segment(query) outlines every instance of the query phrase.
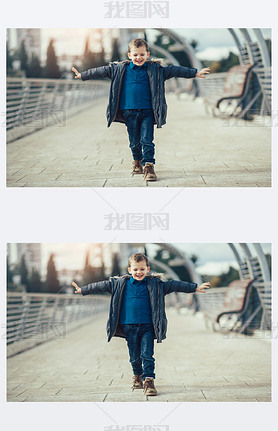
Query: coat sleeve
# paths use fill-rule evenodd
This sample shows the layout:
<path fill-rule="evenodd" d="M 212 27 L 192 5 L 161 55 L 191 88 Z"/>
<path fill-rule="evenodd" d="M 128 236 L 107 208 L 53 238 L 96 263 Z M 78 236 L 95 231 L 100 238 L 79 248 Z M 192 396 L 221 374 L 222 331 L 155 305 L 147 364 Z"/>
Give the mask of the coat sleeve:
<path fill-rule="evenodd" d="M 163 283 L 163 287 L 164 295 L 169 294 L 173 292 L 180 292 L 191 293 L 195 292 L 198 285 L 195 283 L 191 283 L 183 281 L 171 280 L 170 281 L 164 282 Z"/>
<path fill-rule="evenodd" d="M 102 67 L 92 68 L 90 69 L 81 73 L 81 78 L 83 81 L 85 80 L 103 78 L 110 78 L 111 80 L 111 67 L 109 66 L 100 66 Z"/>
<path fill-rule="evenodd" d="M 104 280 L 106 281 L 95 282 L 97 283 L 92 283 L 86 286 L 82 287 L 81 286 L 81 291 L 82 295 L 92 294 L 103 293 L 112 293 L 112 282 L 109 280 Z"/>
<path fill-rule="evenodd" d="M 170 79 L 174 77 L 188 78 L 192 78 L 196 77 L 197 69 L 180 66 L 176 66 L 173 65 L 169 66 L 163 67 L 163 72 L 164 80 Z"/>

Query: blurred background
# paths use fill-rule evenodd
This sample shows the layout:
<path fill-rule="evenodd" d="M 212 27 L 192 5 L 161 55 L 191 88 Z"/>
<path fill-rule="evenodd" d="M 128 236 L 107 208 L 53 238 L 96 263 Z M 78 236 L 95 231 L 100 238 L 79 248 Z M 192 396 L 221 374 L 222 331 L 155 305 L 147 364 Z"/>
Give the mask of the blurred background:
<path fill-rule="evenodd" d="M 165 296 L 166 307 L 175 309 L 177 313 L 189 312 L 204 319 L 207 328 L 223 332 L 238 332 L 252 336 L 258 331 L 270 334 L 271 328 L 272 291 L 271 272 L 271 244 L 267 243 L 228 243 L 182 244 L 160 243 L 10 243 L 7 246 L 7 333 L 8 355 L 12 355 L 57 336 L 56 326 L 66 327 L 67 331 L 86 324 L 101 314 L 105 320 L 109 307 L 110 294 L 82 296 L 74 294 L 72 280 L 82 286 L 114 276 L 120 276 L 127 273 L 128 259 L 133 253 L 142 252 L 148 256 L 152 273 L 159 273 L 163 280 L 181 280 L 200 284 L 205 281 L 210 281 L 212 286 L 205 294 L 194 293 L 189 295 L 175 292 Z"/>
<path fill-rule="evenodd" d="M 85 70 L 92 67 L 97 67 L 112 61 L 118 61 L 126 59 L 127 46 L 132 38 L 141 37 L 149 42 L 151 49 L 151 56 L 163 58 L 167 61 L 173 59 L 183 66 L 192 66 L 192 57 L 196 57 L 201 63 L 211 68 L 211 72 L 227 72 L 232 66 L 240 64 L 238 49 L 234 35 L 226 29 L 164 29 L 163 33 L 160 29 L 74 29 L 21 29 L 9 28 L 7 32 L 7 76 L 21 76 L 41 78 L 74 78 L 71 69 L 73 65 L 81 70 Z M 271 56 L 271 29 L 260 29 L 267 46 L 269 56 Z M 188 49 L 184 50 L 180 42 L 180 38 Z"/>
<path fill-rule="evenodd" d="M 218 243 L 208 244 L 104 244 L 66 243 L 62 244 L 46 243 L 14 243 L 8 244 L 7 255 L 7 286 L 9 291 L 57 293 L 62 289 L 63 293 L 73 293 L 74 288 L 70 287 L 73 280 L 82 285 L 127 273 L 127 264 L 129 256 L 136 252 L 143 252 L 150 258 L 152 272 L 164 273 L 165 278 L 174 278 L 192 282 L 210 281 L 214 287 L 225 286 L 241 277 L 241 269 L 232 245 Z M 260 244 L 261 248 L 271 271 L 271 244 Z M 253 249 L 254 256 L 257 253 Z"/>
<path fill-rule="evenodd" d="M 115 337 L 112 343 L 107 343 L 105 328 L 110 309 L 110 294 L 75 295 L 71 283 L 73 279 L 81 285 L 126 273 L 128 258 L 133 252 L 142 252 L 148 255 L 152 272 L 159 272 L 163 280 L 176 279 L 199 282 L 210 279 L 212 286 L 205 294 L 174 292 L 165 296 L 165 304 L 169 325 L 167 338 L 157 350 L 160 391 L 158 401 L 271 401 L 271 352 L 272 328 L 271 305 L 271 244 L 247 243 L 176 244 L 172 243 L 97 243 L 15 243 L 8 244 L 7 261 L 7 323 L 5 337 L 7 341 L 7 401 L 25 401 L 147 401 L 143 393 L 130 394 L 130 368 L 122 340 Z M 170 372 L 171 386 L 163 378 L 164 370 Z M 111 372 L 111 356 L 114 360 Z"/>
<path fill-rule="evenodd" d="M 210 67 L 211 73 L 204 79 L 195 80 L 173 79 L 166 81 L 166 92 L 175 94 L 177 98 L 204 103 L 206 112 L 214 116 L 235 117 L 250 121 L 256 120 L 259 124 L 264 126 L 270 122 L 271 110 L 271 29 L 250 28 L 206 29 L 131 28 L 68 29 L 8 28 L 7 33 L 6 49 L 7 89 L 7 102 L 6 125 L 8 143 L 57 122 L 57 112 L 66 113 L 68 117 L 104 102 L 109 92 L 109 79 L 90 80 L 85 87 L 80 80 L 74 79 L 74 74 L 71 70 L 73 65 L 80 71 L 127 59 L 128 43 L 135 38 L 143 38 L 148 42 L 152 58 L 159 58 L 163 66 L 176 65 L 195 68 Z"/>

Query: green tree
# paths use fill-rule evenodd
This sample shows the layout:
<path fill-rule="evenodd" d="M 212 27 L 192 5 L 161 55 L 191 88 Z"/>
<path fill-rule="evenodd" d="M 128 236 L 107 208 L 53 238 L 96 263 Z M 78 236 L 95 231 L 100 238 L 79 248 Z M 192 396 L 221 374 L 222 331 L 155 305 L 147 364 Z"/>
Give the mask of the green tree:
<path fill-rule="evenodd" d="M 105 278 L 105 267 L 103 259 L 102 262 L 100 269 L 100 276 L 99 274 L 100 280 L 104 280 Z"/>
<path fill-rule="evenodd" d="M 173 252 L 168 250 L 158 249 L 154 258 L 160 262 L 161 262 L 167 265 L 172 269 L 173 269 L 180 279 L 184 281 L 192 282 L 191 276 L 190 275 L 187 269 L 183 264 L 175 263 L 175 260 L 177 257 Z M 159 270 L 159 268 L 154 267 L 155 270 Z M 195 256 L 196 260 L 199 259 L 197 258 L 199 257 Z M 152 267 L 153 269 L 153 264 Z"/>
<path fill-rule="evenodd" d="M 234 267 L 230 266 L 227 272 L 224 272 L 218 275 L 209 276 L 205 275 L 202 276 L 203 280 L 206 281 L 210 281 L 213 287 L 224 287 L 228 286 L 231 282 L 239 279 L 239 273 Z"/>
<path fill-rule="evenodd" d="M 194 39 L 193 38 L 190 42 L 190 44 L 194 50 L 197 50 L 198 45 L 198 41 Z"/>
<path fill-rule="evenodd" d="M 6 44 L 6 66 L 7 72 L 11 69 L 13 68 L 12 58 L 10 54 L 8 42 Z"/>
<path fill-rule="evenodd" d="M 180 49 L 176 49 L 172 51 L 171 52 L 171 47 L 172 47 L 178 43 L 173 39 L 167 35 L 161 34 L 157 34 L 155 42 L 154 40 L 154 45 L 156 45 L 166 50 L 166 51 L 170 51 L 173 56 L 174 56 L 181 66 L 190 67 L 192 67 L 191 63 L 187 54 L 184 50 L 181 45 Z M 152 49 L 152 55 L 160 57 L 163 57 L 160 52 L 155 50 L 155 49 L 156 48 Z M 192 41 L 191 43 L 197 43 L 196 41 Z"/>
<path fill-rule="evenodd" d="M 39 272 L 35 269 L 34 268 L 32 269 L 31 278 L 30 276 L 28 291 L 31 292 L 41 292 L 42 287 L 42 283 Z"/>
<path fill-rule="evenodd" d="M 190 257 L 190 259 L 195 265 L 198 261 L 199 257 L 195 254 L 193 253 Z"/>
<path fill-rule="evenodd" d="M 39 58 L 38 57 L 35 53 L 32 53 L 29 70 L 29 77 L 36 78 L 40 78 L 42 75 L 42 69 Z"/>
<path fill-rule="evenodd" d="M 22 285 L 26 286 L 27 289 L 28 283 L 28 271 L 25 260 L 25 255 L 22 255 L 20 262 L 19 272 L 20 274 L 20 281 Z"/>
<path fill-rule="evenodd" d="M 52 293 L 56 293 L 58 292 L 60 287 L 55 264 L 54 259 L 54 255 L 55 254 L 51 253 L 48 261 L 47 268 L 47 274 L 46 278 L 45 287 L 46 292 Z"/>
<path fill-rule="evenodd" d="M 93 67 L 97 67 L 95 65 L 95 56 L 92 52 L 89 47 L 89 35 L 88 35 L 85 42 L 85 47 L 82 62 L 82 66 L 84 70 L 86 70 Z"/>
<path fill-rule="evenodd" d="M 115 253 L 115 251 L 112 255 L 112 263 L 111 276 L 119 276 L 121 273 L 119 258 L 118 253 Z"/>
<path fill-rule="evenodd" d="M 85 263 L 83 271 L 83 284 L 86 285 L 95 281 L 95 277 L 96 275 L 94 269 L 90 264 L 90 254 L 89 249 L 86 254 Z"/>
<path fill-rule="evenodd" d="M 25 47 L 25 41 L 23 40 L 22 39 L 19 51 L 19 57 L 21 70 L 25 71 L 27 77 L 28 73 L 28 56 Z"/>
<path fill-rule="evenodd" d="M 237 55 L 230 51 L 227 57 L 223 57 L 222 59 L 215 61 L 217 60 L 207 60 L 203 59 L 202 62 L 206 67 L 210 67 L 211 71 L 211 73 L 216 73 L 227 72 L 230 68 L 234 66 L 239 65 L 239 60 L 238 55 Z"/>
<path fill-rule="evenodd" d="M 9 257 L 7 257 L 7 284 L 8 286 L 13 283 L 13 274 L 10 268 L 9 259 Z"/>
<path fill-rule="evenodd" d="M 60 78 L 60 73 L 59 68 L 57 62 L 57 58 L 55 52 L 54 43 L 54 39 L 51 39 L 48 46 L 47 51 L 47 57 L 46 64 L 44 72 L 44 76 L 47 78 L 51 78 L 56 79 Z"/>

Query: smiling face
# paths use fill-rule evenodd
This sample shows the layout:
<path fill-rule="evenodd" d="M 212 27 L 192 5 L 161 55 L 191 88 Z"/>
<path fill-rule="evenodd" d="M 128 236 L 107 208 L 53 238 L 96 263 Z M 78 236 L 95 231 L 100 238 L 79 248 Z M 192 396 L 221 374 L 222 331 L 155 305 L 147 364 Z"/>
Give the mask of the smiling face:
<path fill-rule="evenodd" d="M 150 54 L 144 45 L 143 45 L 139 47 L 132 46 L 130 50 L 130 52 L 128 52 L 128 56 L 132 63 L 138 66 L 142 66 L 146 61 Z"/>
<path fill-rule="evenodd" d="M 128 266 L 128 271 L 136 281 L 142 281 L 147 275 L 150 269 L 149 265 L 148 267 L 145 260 L 142 260 L 138 262 L 136 262 L 132 260 L 129 267 Z"/>

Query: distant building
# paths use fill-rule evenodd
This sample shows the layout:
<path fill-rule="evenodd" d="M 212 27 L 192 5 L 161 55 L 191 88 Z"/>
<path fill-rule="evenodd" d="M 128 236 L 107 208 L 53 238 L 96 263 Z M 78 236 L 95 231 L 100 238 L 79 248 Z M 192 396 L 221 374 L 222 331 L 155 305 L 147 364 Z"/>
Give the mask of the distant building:
<path fill-rule="evenodd" d="M 41 30 L 36 28 L 29 29 L 27 28 L 19 28 L 15 29 L 10 27 L 7 31 L 7 37 L 9 48 L 12 52 L 20 48 L 21 43 L 24 39 L 25 47 L 28 57 L 31 58 L 32 54 L 36 54 L 41 61 Z"/>
<path fill-rule="evenodd" d="M 18 263 L 20 262 L 23 255 L 24 255 L 27 268 L 30 274 L 33 268 L 34 269 L 41 273 L 41 244 L 39 243 L 17 243 L 17 259 Z"/>
<path fill-rule="evenodd" d="M 113 257 L 115 254 L 118 256 L 120 269 L 122 274 L 127 273 L 128 261 L 131 254 L 138 252 L 144 252 L 144 244 L 124 243 L 117 244 L 110 243 L 112 244 L 92 244 L 90 247 L 90 264 L 96 268 L 100 267 L 103 261 L 104 264 L 106 277 L 107 276 L 108 278 L 111 274 L 113 263 Z"/>

